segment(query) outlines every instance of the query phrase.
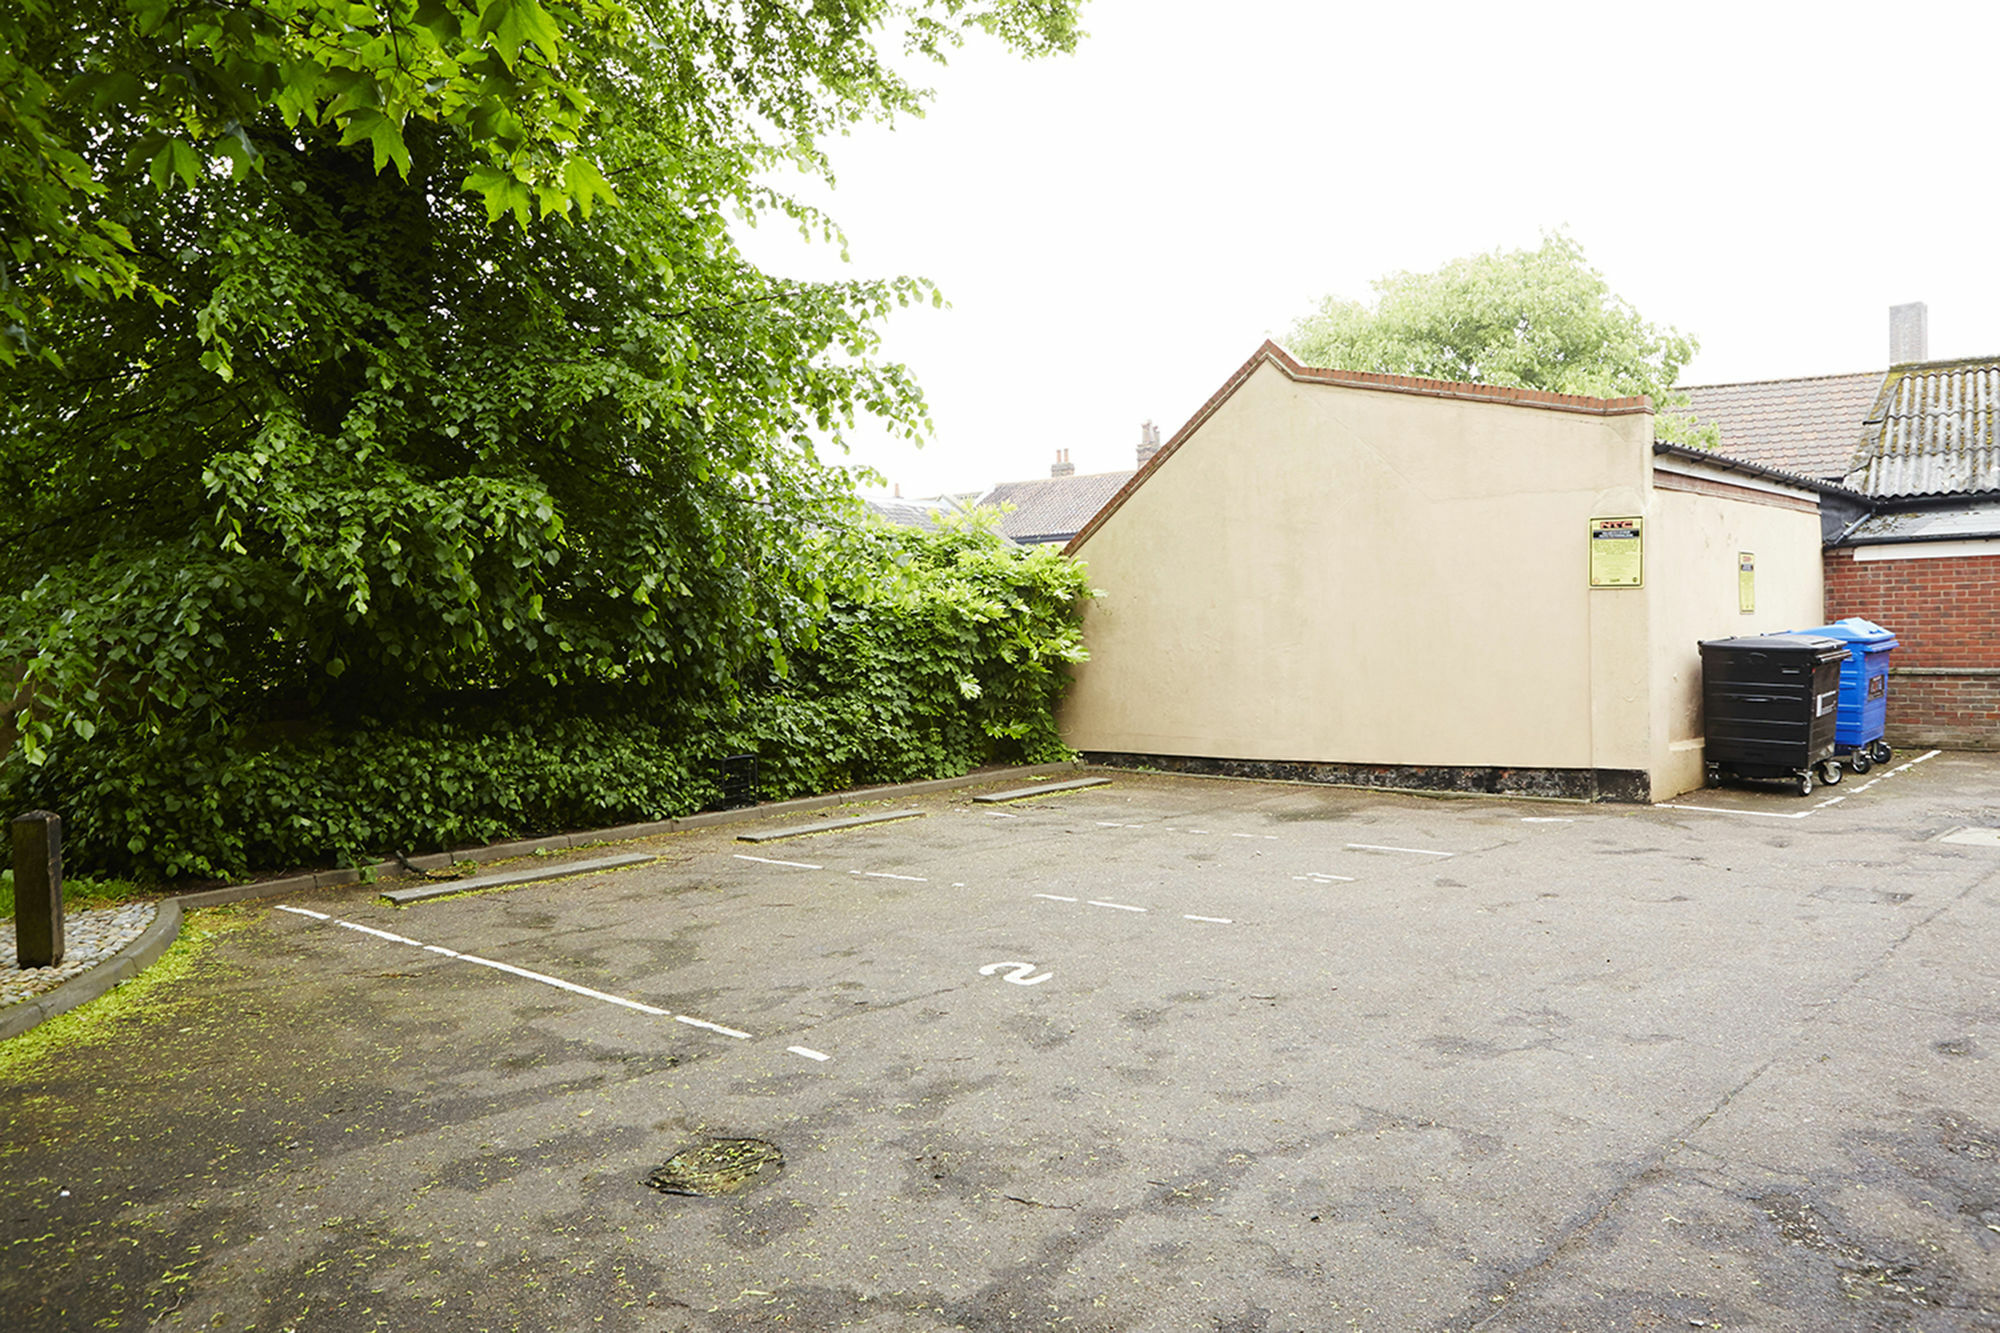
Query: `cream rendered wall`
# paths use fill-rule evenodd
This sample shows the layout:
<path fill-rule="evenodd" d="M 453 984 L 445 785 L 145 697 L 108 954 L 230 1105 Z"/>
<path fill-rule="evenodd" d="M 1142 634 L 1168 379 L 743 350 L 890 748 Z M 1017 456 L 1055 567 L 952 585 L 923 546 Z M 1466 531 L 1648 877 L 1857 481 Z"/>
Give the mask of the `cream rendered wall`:
<path fill-rule="evenodd" d="M 1703 785 L 1700 640 L 1797 630 L 1823 623 L 1823 581 L 1819 514 L 1747 500 L 1656 487 L 1646 532 L 1654 659 L 1652 666 L 1653 715 L 1652 796 L 1657 802 Z M 1737 553 L 1755 553 L 1756 611 L 1750 615 L 1739 612 Z M 1712 479 L 1735 489 L 1740 479 L 1718 469 Z M 1795 499 L 1812 500 L 1810 491 L 1789 491 Z"/>
<path fill-rule="evenodd" d="M 1076 749 L 1267 760 L 1645 770 L 1651 761 L 1647 594 L 1589 590 L 1586 577 L 1589 518 L 1649 512 L 1652 420 L 1646 413 L 1612 416 L 1297 381 L 1264 362 L 1075 550 L 1104 594 L 1086 610 L 1085 641 L 1092 659 L 1079 667 L 1063 715 L 1064 738 Z"/>

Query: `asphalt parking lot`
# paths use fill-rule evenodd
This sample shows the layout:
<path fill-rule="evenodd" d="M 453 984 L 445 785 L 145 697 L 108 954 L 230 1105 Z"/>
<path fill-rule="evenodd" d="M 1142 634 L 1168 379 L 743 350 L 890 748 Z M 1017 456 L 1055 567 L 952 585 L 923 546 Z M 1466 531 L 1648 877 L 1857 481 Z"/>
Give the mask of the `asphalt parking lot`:
<path fill-rule="evenodd" d="M 650 865 L 395 908 L 366 887 L 306 894 L 224 916 L 196 966 L 96 1040 L 8 1073 L 0 1113 L 0 1301 L 9 1328 L 1163 1330 L 2000 1329 L 2000 915 L 2000 801 L 2000 756 L 1917 755 L 1812 795 L 1725 788 L 1653 808 L 1453 798 L 1123 773 L 1107 785 L 988 807 L 967 791 L 896 802 L 919 817 L 754 845 L 737 834 L 823 816 L 719 827 L 616 848 L 660 853 Z M 785 1161 L 726 1198 L 659 1193 L 645 1177 L 681 1148 L 733 1137 L 775 1144 Z"/>

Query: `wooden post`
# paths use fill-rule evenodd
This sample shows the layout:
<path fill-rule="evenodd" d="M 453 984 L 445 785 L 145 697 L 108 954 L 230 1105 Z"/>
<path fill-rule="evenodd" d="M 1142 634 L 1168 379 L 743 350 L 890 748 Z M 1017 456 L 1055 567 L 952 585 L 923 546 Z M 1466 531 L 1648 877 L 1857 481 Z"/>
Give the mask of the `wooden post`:
<path fill-rule="evenodd" d="M 30 811 L 12 820 L 17 955 L 21 968 L 55 966 L 63 960 L 65 950 L 62 890 L 61 819 L 49 811 Z"/>

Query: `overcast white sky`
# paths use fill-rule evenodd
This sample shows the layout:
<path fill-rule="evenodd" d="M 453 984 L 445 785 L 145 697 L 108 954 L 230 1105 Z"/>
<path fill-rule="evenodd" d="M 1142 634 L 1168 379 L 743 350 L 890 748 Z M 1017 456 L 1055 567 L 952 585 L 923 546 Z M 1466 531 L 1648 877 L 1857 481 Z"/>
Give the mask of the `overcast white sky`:
<path fill-rule="evenodd" d="M 872 464 L 910 497 L 1044 475 L 1061 447 L 1084 473 L 1130 467 L 1142 419 L 1171 435 L 1254 350 L 1329 293 L 1367 299 L 1373 278 L 1481 251 L 1537 245 L 1542 230 L 1566 227 L 1613 288 L 1649 318 L 1697 336 L 1703 349 L 1683 380 L 1709 383 L 1874 369 L 1886 363 L 1888 306 L 1927 301 L 1932 357 L 2000 353 L 2000 184 L 1992 165 L 2000 6 L 1989 4 L 1523 4 L 1332 5 L 1318 0 L 1090 0 L 1083 13 L 1089 36 L 1074 56 L 1027 63 L 979 43 L 929 79 L 938 92 L 928 117 L 833 144 L 839 187 L 823 201 L 849 235 L 851 264 L 800 251 L 774 223 L 745 238 L 760 263 L 799 276 L 918 274 L 939 282 L 951 308 L 900 313 L 889 323 L 886 354 L 911 366 L 928 393 L 937 430 L 920 452 L 864 428 L 849 461 Z"/>

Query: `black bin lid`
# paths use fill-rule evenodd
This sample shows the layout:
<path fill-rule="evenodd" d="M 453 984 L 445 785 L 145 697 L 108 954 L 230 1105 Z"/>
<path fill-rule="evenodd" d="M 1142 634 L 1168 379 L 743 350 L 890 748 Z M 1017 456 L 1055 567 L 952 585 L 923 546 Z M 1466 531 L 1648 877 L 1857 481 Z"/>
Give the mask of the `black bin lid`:
<path fill-rule="evenodd" d="M 1849 654 L 1848 645 L 1829 637 L 1804 634 L 1775 634 L 1700 641 L 1699 647 L 1703 655 L 1758 652 L 1805 657 L 1816 663 L 1845 660 Z"/>

